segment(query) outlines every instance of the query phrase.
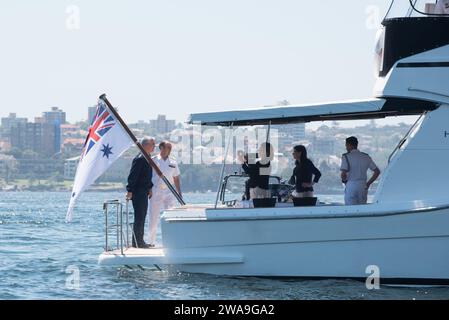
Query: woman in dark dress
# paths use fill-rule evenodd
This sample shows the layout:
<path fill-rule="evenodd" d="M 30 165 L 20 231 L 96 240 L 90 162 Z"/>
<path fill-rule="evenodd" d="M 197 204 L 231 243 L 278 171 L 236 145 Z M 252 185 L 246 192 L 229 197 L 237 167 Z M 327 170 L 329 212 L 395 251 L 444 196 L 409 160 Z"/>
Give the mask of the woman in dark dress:
<path fill-rule="evenodd" d="M 293 180 L 295 185 L 295 191 L 293 194 L 294 197 L 313 197 L 313 185 L 318 182 L 321 176 L 321 172 L 317 169 L 310 159 L 307 158 L 307 152 L 306 148 L 302 145 L 298 145 L 294 147 L 292 154 L 295 160 L 295 166 L 291 180 Z"/>

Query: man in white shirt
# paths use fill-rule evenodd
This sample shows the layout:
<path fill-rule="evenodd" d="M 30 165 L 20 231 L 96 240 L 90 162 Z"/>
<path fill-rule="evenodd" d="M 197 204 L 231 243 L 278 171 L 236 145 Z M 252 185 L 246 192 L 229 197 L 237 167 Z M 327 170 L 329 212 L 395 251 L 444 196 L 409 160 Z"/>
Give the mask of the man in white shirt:
<path fill-rule="evenodd" d="M 377 166 L 368 154 L 358 151 L 358 141 L 356 137 L 350 137 L 346 139 L 346 148 L 348 152 L 342 155 L 341 166 L 341 176 L 342 182 L 346 184 L 345 193 L 345 204 L 348 205 L 367 204 L 367 196 L 369 188 L 374 181 L 379 177 L 380 171 Z M 367 182 L 367 170 L 369 169 L 374 172 L 371 178 Z"/>
<path fill-rule="evenodd" d="M 155 247 L 156 236 L 161 212 L 175 205 L 176 199 L 162 179 L 158 175 L 154 174 L 152 179 L 153 185 L 153 192 L 149 207 L 150 213 L 149 212 L 150 220 L 150 241 L 149 243 L 151 247 Z M 169 182 L 175 185 L 177 191 L 181 196 L 180 177 L 180 171 L 177 162 L 170 156 L 172 145 L 168 142 L 164 141 L 159 144 L 160 154 L 152 158 Z"/>
<path fill-rule="evenodd" d="M 438 0 L 437 4 L 436 4 L 434 13 L 437 14 L 449 14 L 449 0 Z"/>

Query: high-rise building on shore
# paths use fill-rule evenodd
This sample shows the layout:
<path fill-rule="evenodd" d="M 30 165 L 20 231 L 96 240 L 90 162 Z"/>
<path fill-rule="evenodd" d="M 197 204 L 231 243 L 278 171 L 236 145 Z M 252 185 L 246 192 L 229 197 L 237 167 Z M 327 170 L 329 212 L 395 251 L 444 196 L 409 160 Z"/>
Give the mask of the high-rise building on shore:
<path fill-rule="evenodd" d="M 66 113 L 62 110 L 54 106 L 50 111 L 44 111 L 40 117 L 35 117 L 34 122 L 27 122 L 25 118 L 17 118 L 15 114 L 10 115 L 10 117 L 2 119 L 2 125 L 4 121 L 7 129 L 9 128 L 8 132 L 11 148 L 18 148 L 24 150 L 30 150 L 46 157 L 50 157 L 61 151 L 61 125 L 66 124 Z"/>
<path fill-rule="evenodd" d="M 15 125 L 11 129 L 10 139 L 12 148 L 18 148 L 24 150 L 30 150 L 42 155 L 49 157 L 60 151 L 60 145 L 58 145 L 56 141 L 60 141 L 60 131 L 55 124 L 40 122 L 28 123 Z"/>
<path fill-rule="evenodd" d="M 288 150 L 288 151 L 296 145 L 300 143 L 305 140 L 306 136 L 305 131 L 305 123 L 294 123 L 296 124 L 280 125 L 275 125 L 271 127 L 277 130 L 278 136 L 278 145 L 281 152 Z"/>
<path fill-rule="evenodd" d="M 50 111 L 46 111 L 42 113 L 42 117 L 46 123 L 50 123 L 57 124 L 61 125 L 66 123 L 66 112 L 65 112 L 57 107 L 52 107 Z"/>
<path fill-rule="evenodd" d="M 52 107 L 50 111 L 46 111 L 42 113 L 43 123 L 54 126 L 54 129 L 42 129 L 45 135 L 44 139 L 48 139 L 50 141 L 43 143 L 50 146 L 44 151 L 47 155 L 51 155 L 57 153 L 61 151 L 61 125 L 66 124 L 66 112 L 65 112 L 57 107 Z M 51 142 L 53 143 L 53 147 L 50 147 Z"/>
<path fill-rule="evenodd" d="M 164 115 L 158 115 L 156 120 L 150 120 L 150 128 L 154 130 L 157 134 L 162 134 L 170 132 L 175 129 L 176 125 L 176 124 L 175 120 L 167 120 L 166 116 Z"/>
<path fill-rule="evenodd" d="M 5 138 L 9 138 L 10 136 L 10 132 L 12 127 L 18 124 L 24 124 L 28 122 L 27 118 L 17 117 L 17 113 L 10 113 L 8 117 L 5 117 L 1 118 L 0 137 Z"/>

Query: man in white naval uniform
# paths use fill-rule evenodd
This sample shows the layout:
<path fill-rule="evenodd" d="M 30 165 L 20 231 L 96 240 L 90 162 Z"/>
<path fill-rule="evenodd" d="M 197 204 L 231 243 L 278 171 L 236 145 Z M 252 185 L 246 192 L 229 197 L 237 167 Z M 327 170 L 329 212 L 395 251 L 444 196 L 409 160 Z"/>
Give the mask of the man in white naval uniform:
<path fill-rule="evenodd" d="M 153 185 L 153 192 L 149 207 L 150 213 L 150 241 L 149 243 L 151 247 L 155 247 L 156 236 L 161 212 L 175 205 L 176 199 L 162 179 L 158 175 L 154 174 L 152 179 Z M 180 179 L 180 171 L 177 162 L 170 156 L 172 145 L 168 142 L 164 141 L 159 144 L 160 154 L 152 158 L 169 182 L 175 185 L 177 191 L 181 196 Z"/>
<path fill-rule="evenodd" d="M 341 176 L 342 182 L 346 184 L 345 193 L 345 204 L 348 205 L 367 204 L 367 196 L 369 188 L 374 181 L 379 177 L 380 171 L 377 166 L 368 154 L 358 151 L 358 142 L 357 138 L 352 136 L 346 139 L 346 145 L 347 153 L 343 154 L 341 162 Z M 367 170 L 369 169 L 374 172 L 371 178 L 367 182 Z"/>

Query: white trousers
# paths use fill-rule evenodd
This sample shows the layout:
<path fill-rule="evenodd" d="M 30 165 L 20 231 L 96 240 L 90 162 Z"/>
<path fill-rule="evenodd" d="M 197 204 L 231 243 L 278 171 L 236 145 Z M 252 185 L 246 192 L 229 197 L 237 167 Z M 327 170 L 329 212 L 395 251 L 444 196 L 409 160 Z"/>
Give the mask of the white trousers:
<path fill-rule="evenodd" d="M 148 211 L 149 210 L 148 216 L 150 217 L 149 221 L 150 231 L 149 240 L 149 244 L 155 244 L 157 233 L 160 217 L 161 212 L 165 210 L 174 206 L 175 200 L 172 194 L 153 194 L 152 198 L 149 201 Z"/>
<path fill-rule="evenodd" d="M 349 181 L 346 183 L 345 194 L 345 205 L 353 205 L 366 204 L 367 202 L 367 197 L 368 191 L 366 188 L 366 181 Z"/>

